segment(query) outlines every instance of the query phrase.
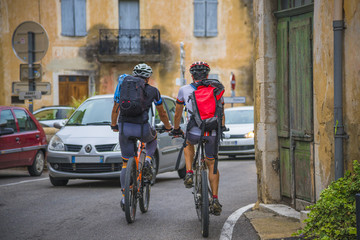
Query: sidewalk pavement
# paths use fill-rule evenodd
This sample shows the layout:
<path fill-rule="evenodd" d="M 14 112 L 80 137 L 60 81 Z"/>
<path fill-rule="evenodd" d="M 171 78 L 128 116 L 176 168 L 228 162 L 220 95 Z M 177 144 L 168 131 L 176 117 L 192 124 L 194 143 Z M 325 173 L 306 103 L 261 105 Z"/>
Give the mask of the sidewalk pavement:
<path fill-rule="evenodd" d="M 302 238 L 291 235 L 296 232 L 303 227 L 301 223 L 306 216 L 307 212 L 305 211 L 299 212 L 286 205 L 280 204 L 256 204 L 255 207 L 245 212 L 235 225 L 233 234 L 231 239 L 244 239 L 244 235 L 240 232 L 245 229 L 249 229 L 249 226 L 246 227 L 245 225 L 251 225 L 254 229 L 249 231 L 252 231 L 258 235 L 257 238 L 254 233 L 251 239 L 272 240 L 286 240 L 291 239 L 293 240 Z"/>

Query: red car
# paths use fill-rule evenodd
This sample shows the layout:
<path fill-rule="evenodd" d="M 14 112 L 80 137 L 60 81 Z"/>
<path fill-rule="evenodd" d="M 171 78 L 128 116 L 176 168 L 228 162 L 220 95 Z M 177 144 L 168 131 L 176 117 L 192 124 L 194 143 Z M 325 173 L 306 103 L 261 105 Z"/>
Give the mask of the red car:
<path fill-rule="evenodd" d="M 47 147 L 46 136 L 40 124 L 32 114 L 27 109 L 20 107 L 0 106 L 0 169 L 10 168 L 14 167 L 27 166 L 30 176 L 40 176 L 42 173 L 44 168 L 46 148 Z"/>

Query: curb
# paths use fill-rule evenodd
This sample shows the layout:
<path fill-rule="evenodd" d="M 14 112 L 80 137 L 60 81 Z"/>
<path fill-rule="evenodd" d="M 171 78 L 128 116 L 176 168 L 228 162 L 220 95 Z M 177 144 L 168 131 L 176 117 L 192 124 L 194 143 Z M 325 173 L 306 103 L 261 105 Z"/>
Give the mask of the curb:
<path fill-rule="evenodd" d="M 284 217 L 292 218 L 295 220 L 300 221 L 300 212 L 299 212 L 292 208 L 286 205 L 280 204 L 262 204 L 262 202 L 259 206 L 260 210 L 271 212 Z"/>

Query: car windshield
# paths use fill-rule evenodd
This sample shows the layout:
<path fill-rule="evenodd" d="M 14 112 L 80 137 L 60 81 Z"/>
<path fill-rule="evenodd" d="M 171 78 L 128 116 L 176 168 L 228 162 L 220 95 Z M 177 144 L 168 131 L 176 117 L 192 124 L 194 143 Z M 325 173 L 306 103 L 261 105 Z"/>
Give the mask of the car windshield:
<path fill-rule="evenodd" d="M 111 121 L 111 114 L 113 106 L 113 98 L 98 98 L 100 99 L 95 99 L 87 101 L 78 108 L 67 122 L 66 126 L 73 125 L 110 125 Z"/>
<path fill-rule="evenodd" d="M 226 111 L 225 109 L 225 124 L 250 124 L 254 122 L 254 115 L 253 110 L 236 110 Z"/>

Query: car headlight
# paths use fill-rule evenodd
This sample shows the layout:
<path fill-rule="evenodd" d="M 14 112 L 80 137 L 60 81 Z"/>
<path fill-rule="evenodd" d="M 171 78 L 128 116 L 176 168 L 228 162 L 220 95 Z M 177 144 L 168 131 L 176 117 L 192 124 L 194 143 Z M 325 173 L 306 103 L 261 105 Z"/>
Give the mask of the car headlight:
<path fill-rule="evenodd" d="M 254 138 L 254 131 L 252 131 L 250 132 L 246 134 L 245 133 L 245 138 Z"/>
<path fill-rule="evenodd" d="M 121 144 L 117 143 L 113 150 L 113 151 L 118 152 L 120 152 L 121 151 L 120 146 L 120 145 Z"/>
<path fill-rule="evenodd" d="M 59 136 L 55 135 L 51 138 L 49 145 L 49 150 L 58 151 L 64 151 L 65 149 L 65 147 L 63 142 Z"/>

